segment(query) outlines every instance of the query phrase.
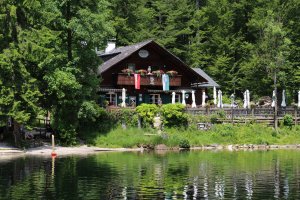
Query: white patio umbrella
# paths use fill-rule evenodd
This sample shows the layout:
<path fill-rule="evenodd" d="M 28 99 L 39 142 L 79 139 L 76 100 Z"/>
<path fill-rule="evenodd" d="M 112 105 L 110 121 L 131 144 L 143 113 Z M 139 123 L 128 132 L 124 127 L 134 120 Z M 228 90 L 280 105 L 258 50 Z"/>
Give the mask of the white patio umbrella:
<path fill-rule="evenodd" d="M 272 102 L 271 107 L 275 107 L 275 101 L 276 97 L 275 90 L 273 90 L 272 98 Z"/>
<path fill-rule="evenodd" d="M 202 95 L 202 107 L 205 107 L 205 103 L 206 105 L 205 101 L 206 97 L 205 90 L 203 90 Z"/>
<path fill-rule="evenodd" d="M 122 90 L 122 100 L 121 107 L 126 107 L 126 102 L 125 104 L 126 96 L 126 91 L 124 87 Z"/>
<path fill-rule="evenodd" d="M 186 105 L 185 98 L 185 92 L 187 91 L 183 90 L 181 91 L 182 93 L 182 104 L 185 105 Z"/>
<path fill-rule="evenodd" d="M 195 95 L 195 91 L 192 91 L 192 108 L 196 108 Z"/>
<path fill-rule="evenodd" d="M 217 107 L 222 108 L 223 108 L 222 97 L 222 91 L 220 90 L 218 90 L 218 100 Z"/>
<path fill-rule="evenodd" d="M 213 88 L 213 95 L 214 101 L 214 105 L 217 105 L 217 93 L 215 85 Z"/>
<path fill-rule="evenodd" d="M 249 90 L 246 90 L 247 100 L 247 108 L 250 109 L 250 94 Z"/>
<path fill-rule="evenodd" d="M 172 104 L 175 104 L 175 92 L 172 92 Z"/>
<path fill-rule="evenodd" d="M 282 98 L 281 107 L 286 107 L 286 101 L 285 94 L 285 90 L 283 90 L 282 93 Z"/>
<path fill-rule="evenodd" d="M 300 108 L 300 91 L 298 91 L 298 108 Z"/>
<path fill-rule="evenodd" d="M 247 108 L 247 102 L 248 104 L 247 97 L 247 89 L 244 93 L 244 101 L 243 99 L 244 102 L 243 107 L 246 108 Z"/>

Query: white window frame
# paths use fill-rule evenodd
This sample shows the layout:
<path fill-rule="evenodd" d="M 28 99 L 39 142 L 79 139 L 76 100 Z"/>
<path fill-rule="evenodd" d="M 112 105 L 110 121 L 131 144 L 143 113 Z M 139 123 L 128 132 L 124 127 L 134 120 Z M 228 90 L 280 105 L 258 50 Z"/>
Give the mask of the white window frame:
<path fill-rule="evenodd" d="M 153 104 L 159 104 L 159 99 L 161 102 L 161 99 L 160 94 L 150 94 L 150 103 Z"/>
<path fill-rule="evenodd" d="M 107 94 L 106 92 L 105 101 L 106 99 L 109 103 L 112 102 L 112 105 L 117 106 L 117 94 L 114 92 L 108 92 Z"/>
<path fill-rule="evenodd" d="M 181 94 L 175 94 L 175 103 L 181 103 Z"/>

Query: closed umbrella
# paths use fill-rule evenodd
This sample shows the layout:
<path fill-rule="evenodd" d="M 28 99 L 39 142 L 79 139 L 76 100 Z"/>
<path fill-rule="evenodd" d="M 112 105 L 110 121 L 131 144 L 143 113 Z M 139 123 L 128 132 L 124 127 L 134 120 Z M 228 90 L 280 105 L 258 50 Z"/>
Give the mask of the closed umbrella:
<path fill-rule="evenodd" d="M 244 103 L 243 106 L 246 110 L 247 106 L 247 101 L 248 103 L 247 98 L 247 89 L 244 93 L 244 101 L 243 99 Z"/>
<path fill-rule="evenodd" d="M 246 90 L 246 95 L 247 93 L 246 97 L 247 95 L 247 108 L 250 109 L 250 94 L 249 90 Z"/>
<path fill-rule="evenodd" d="M 126 100 L 126 91 L 124 87 L 122 90 L 122 100 L 121 107 L 126 107 L 125 98 Z"/>
<path fill-rule="evenodd" d="M 286 103 L 285 94 L 285 90 L 283 90 L 282 94 L 282 98 L 281 107 L 286 107 Z"/>
<path fill-rule="evenodd" d="M 205 103 L 206 95 L 204 90 L 203 89 L 202 96 L 202 107 L 205 107 Z"/>
<path fill-rule="evenodd" d="M 187 91 L 183 90 L 182 91 L 182 104 L 185 105 L 186 105 L 185 98 L 185 92 Z"/>
<path fill-rule="evenodd" d="M 196 108 L 195 95 L 195 91 L 192 91 L 192 108 Z"/>
<path fill-rule="evenodd" d="M 298 108 L 300 108 L 300 91 L 298 91 Z"/>
<path fill-rule="evenodd" d="M 275 107 L 275 103 L 276 97 L 275 90 L 273 90 L 272 98 L 272 102 L 271 106 L 274 107 Z"/>
<path fill-rule="evenodd" d="M 217 107 L 222 108 L 223 108 L 222 97 L 222 92 L 220 89 L 218 92 L 218 100 Z"/>
<path fill-rule="evenodd" d="M 172 104 L 175 104 L 175 92 L 172 92 Z"/>
<path fill-rule="evenodd" d="M 213 95 L 214 101 L 214 105 L 217 105 L 217 93 L 215 85 L 213 88 Z"/>

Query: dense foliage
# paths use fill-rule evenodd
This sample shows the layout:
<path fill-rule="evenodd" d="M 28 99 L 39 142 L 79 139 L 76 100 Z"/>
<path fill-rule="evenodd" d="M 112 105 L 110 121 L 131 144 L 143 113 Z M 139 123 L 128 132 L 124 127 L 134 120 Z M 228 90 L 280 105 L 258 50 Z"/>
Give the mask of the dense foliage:
<path fill-rule="evenodd" d="M 278 90 L 286 89 L 288 98 L 294 99 L 300 84 L 300 41 L 299 37 L 300 31 L 299 9 L 300 4 L 299 0 L 289 0 L 285 1 L 273 0 L 266 1 L 258 0 L 251 1 L 245 0 L 238 1 L 220 0 L 171 0 L 114 0 L 111 9 L 113 14 L 112 19 L 115 23 L 117 45 L 122 46 L 142 41 L 149 38 L 153 38 L 191 66 L 202 68 L 218 82 L 226 93 L 230 94 L 235 91 L 238 97 L 242 97 L 242 91 L 249 89 L 254 97 L 261 96 L 270 96 L 274 87 L 274 76 L 276 72 Z"/>
<path fill-rule="evenodd" d="M 86 102 L 96 100 L 96 91 L 99 81 L 95 72 L 100 63 L 94 50 L 95 46 L 104 47 L 106 38 L 113 32 L 109 19 L 108 0 L 92 1 L 86 0 L 80 1 L 36 0 L 2 0 L 0 5 L 0 120 L 5 123 L 9 117 L 13 118 L 15 141 L 17 146 L 20 138 L 19 128 L 21 124 L 28 125 L 39 114 L 45 115 L 49 110 L 54 118 L 54 128 L 61 132 L 60 136 L 68 143 L 73 143 L 79 123 L 79 117 L 83 120 L 82 109 L 88 108 Z"/>
<path fill-rule="evenodd" d="M 161 108 L 161 113 L 163 118 L 163 122 L 166 127 L 177 127 L 186 126 L 188 121 L 188 116 L 185 112 L 185 106 L 181 104 L 164 104 Z"/>
<path fill-rule="evenodd" d="M 76 135 L 86 124 L 89 119 L 93 122 L 104 123 L 96 112 L 101 112 L 92 102 L 97 100 L 96 92 L 100 81 L 96 75 L 96 70 L 101 62 L 94 51 L 95 47 L 103 49 L 108 39 L 116 38 L 117 46 L 121 46 L 139 42 L 146 39 L 152 38 L 193 67 L 200 67 L 210 74 L 221 85 L 224 92 L 228 94 L 235 92 L 237 97 L 242 97 L 242 91 L 249 89 L 253 98 L 260 96 L 270 96 L 275 85 L 281 90 L 286 88 L 288 101 L 296 98 L 296 92 L 299 88 L 300 82 L 300 0 L 288 0 L 284 1 L 274 0 L 265 1 L 261 0 L 248 1 L 210 0 L 203 1 L 197 0 L 85 0 L 78 1 L 72 0 L 61 1 L 57 0 L 1 0 L 0 5 L 0 126 L 5 125 L 10 116 L 13 122 L 13 129 L 16 145 L 20 137 L 19 129 L 21 125 L 30 126 L 36 117 L 50 112 L 54 120 L 53 125 L 56 130 L 63 133 L 62 138 L 68 143 L 73 143 Z M 148 111 L 138 107 L 137 111 L 147 124 L 152 123 L 152 118 L 158 112 L 154 107 Z M 166 125 L 173 121 L 165 118 Z"/>
<path fill-rule="evenodd" d="M 147 127 L 148 127 L 153 124 L 154 117 L 159 113 L 159 107 L 157 105 L 153 104 L 142 104 L 138 106 L 137 106 L 136 110 L 139 115 L 142 119 L 143 120 L 143 124 Z"/>

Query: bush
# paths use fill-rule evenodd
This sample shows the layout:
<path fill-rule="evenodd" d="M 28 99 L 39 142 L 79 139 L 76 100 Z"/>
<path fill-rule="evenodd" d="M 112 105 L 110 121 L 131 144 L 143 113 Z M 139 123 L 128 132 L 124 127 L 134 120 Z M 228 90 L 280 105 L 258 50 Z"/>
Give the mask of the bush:
<path fill-rule="evenodd" d="M 179 146 L 181 148 L 186 148 L 186 149 L 190 148 L 190 144 L 188 140 L 186 139 L 182 139 L 181 141 L 180 139 Z"/>
<path fill-rule="evenodd" d="M 154 117 L 159 113 L 159 109 L 157 105 L 153 104 L 142 104 L 136 107 L 136 111 L 142 119 L 143 121 L 143 125 L 147 127 L 151 126 L 153 122 Z"/>
<path fill-rule="evenodd" d="M 188 115 L 184 112 L 185 108 L 185 106 L 181 104 L 164 104 L 161 108 L 163 119 L 164 125 L 167 127 L 178 127 L 187 126 L 188 120 Z"/>
<path fill-rule="evenodd" d="M 63 126 L 58 127 L 59 133 L 58 135 L 60 140 L 61 141 L 63 145 L 68 145 L 66 146 L 72 145 L 76 145 L 77 143 L 77 137 L 76 139 L 77 133 L 75 129 L 72 125 L 65 125 Z"/>
<path fill-rule="evenodd" d="M 286 114 L 283 118 L 283 125 L 286 126 L 290 127 L 290 129 L 293 125 L 293 117 L 290 115 Z"/>
<path fill-rule="evenodd" d="M 96 122 L 99 117 L 102 116 L 106 115 L 106 111 L 94 102 L 92 101 L 86 101 L 82 103 L 80 108 L 78 112 L 78 119 L 83 123 L 92 123 Z"/>
<path fill-rule="evenodd" d="M 214 124 L 220 123 L 218 119 L 220 117 L 216 114 L 214 114 L 210 116 L 210 121 L 213 125 Z"/>
<path fill-rule="evenodd" d="M 83 133 L 83 135 L 84 135 L 91 132 L 97 131 L 100 129 L 104 129 L 104 125 L 110 120 L 108 114 L 105 109 L 101 108 L 99 105 L 92 101 L 86 101 L 81 104 L 81 105 L 77 114 L 78 119 L 79 123 L 78 129 L 79 133 Z"/>
<path fill-rule="evenodd" d="M 115 121 L 115 124 L 125 123 L 127 125 L 125 126 L 133 127 L 137 127 L 138 120 L 138 116 L 136 111 L 132 109 L 127 108 L 123 108 L 121 109 L 115 110 L 111 112 L 112 121 Z"/>

